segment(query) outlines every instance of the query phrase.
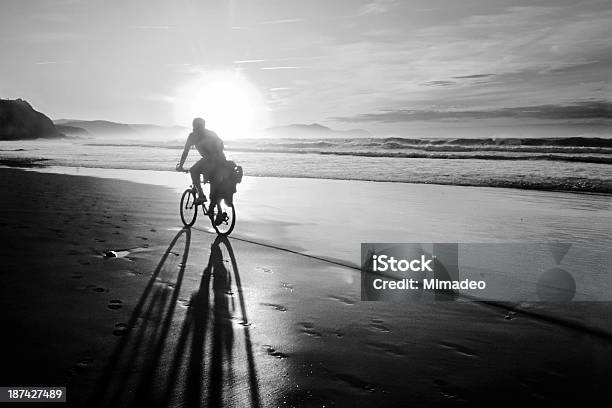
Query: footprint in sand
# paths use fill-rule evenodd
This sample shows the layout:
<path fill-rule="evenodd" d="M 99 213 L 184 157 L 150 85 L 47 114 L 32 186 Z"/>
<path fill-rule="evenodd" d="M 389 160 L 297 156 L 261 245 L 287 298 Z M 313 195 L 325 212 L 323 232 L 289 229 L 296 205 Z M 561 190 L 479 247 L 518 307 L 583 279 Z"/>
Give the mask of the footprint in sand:
<path fill-rule="evenodd" d="M 285 312 L 287 311 L 287 308 L 281 305 L 269 303 L 260 303 L 261 305 L 266 306 L 273 308 L 278 311 Z"/>
<path fill-rule="evenodd" d="M 514 311 L 509 311 L 505 316 L 504 314 L 504 319 L 507 320 L 513 320 L 516 314 L 516 312 Z"/>
<path fill-rule="evenodd" d="M 122 336 L 126 334 L 129 330 L 129 328 L 127 324 L 123 323 L 120 323 L 116 324 L 114 329 L 113 331 L 113 335 L 118 336 Z"/>
<path fill-rule="evenodd" d="M 301 332 L 311 337 L 316 338 L 320 338 L 322 337 L 322 333 L 318 332 L 319 331 L 314 330 L 314 324 L 310 322 L 300 322 L 302 323 L 298 323 L 302 326 Z"/>
<path fill-rule="evenodd" d="M 75 363 L 75 367 L 78 369 L 84 369 L 89 367 L 93 365 L 95 360 L 92 358 L 82 358 Z"/>
<path fill-rule="evenodd" d="M 281 282 L 281 287 L 290 291 L 293 292 L 294 288 L 293 284 L 292 284 L 285 282 Z"/>
<path fill-rule="evenodd" d="M 440 347 L 455 351 L 458 354 L 469 357 L 478 357 L 478 354 L 473 350 L 467 347 L 463 346 L 462 345 L 450 342 L 439 342 L 438 344 Z"/>
<path fill-rule="evenodd" d="M 355 301 L 349 298 L 345 297 L 332 295 L 333 296 L 329 296 L 329 299 L 337 301 L 346 305 L 354 305 L 355 303 Z"/>
<path fill-rule="evenodd" d="M 277 351 L 270 345 L 263 345 L 262 348 L 269 355 L 275 357 L 279 359 L 283 359 L 288 358 L 288 355 L 284 353 Z"/>
<path fill-rule="evenodd" d="M 383 325 L 384 321 L 380 319 L 371 319 L 370 327 L 371 327 L 379 331 L 384 332 L 386 333 L 391 331 L 387 326 Z"/>
<path fill-rule="evenodd" d="M 442 396 L 448 399 L 461 402 L 465 401 L 465 398 L 461 395 L 464 394 L 463 390 L 455 386 L 444 380 L 439 379 L 435 379 L 434 382 L 438 387 Z"/>
<path fill-rule="evenodd" d="M 110 300 L 107 307 L 112 310 L 116 310 L 122 308 L 123 305 L 121 304 L 124 303 L 120 300 L 114 299 L 116 300 Z"/>
<path fill-rule="evenodd" d="M 108 290 L 102 287 L 96 287 L 98 286 L 92 288 L 93 291 L 98 293 L 102 293 L 107 291 Z"/>

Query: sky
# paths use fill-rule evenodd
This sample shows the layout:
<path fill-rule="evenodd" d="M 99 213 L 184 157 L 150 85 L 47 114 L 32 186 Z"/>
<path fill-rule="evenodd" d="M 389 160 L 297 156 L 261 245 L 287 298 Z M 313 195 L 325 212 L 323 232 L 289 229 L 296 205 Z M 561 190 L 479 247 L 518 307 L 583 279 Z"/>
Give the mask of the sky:
<path fill-rule="evenodd" d="M 65 118 L 114 120 L 119 122 L 183 125 L 194 112 L 235 107 L 235 112 L 226 113 L 226 121 L 243 121 L 256 128 L 296 123 L 319 123 L 338 129 L 361 128 L 379 134 L 434 133 L 441 129 L 534 129 L 540 127 L 610 129 L 612 115 L 612 1 L 582 0 L 333 0 L 172 0 L 0 0 L 0 98 L 23 98 L 54 119 Z"/>

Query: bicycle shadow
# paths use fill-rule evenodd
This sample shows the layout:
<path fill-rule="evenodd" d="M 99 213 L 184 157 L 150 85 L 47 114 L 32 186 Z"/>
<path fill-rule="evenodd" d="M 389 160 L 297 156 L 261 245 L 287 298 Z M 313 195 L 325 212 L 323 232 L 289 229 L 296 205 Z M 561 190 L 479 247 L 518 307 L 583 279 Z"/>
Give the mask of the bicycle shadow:
<path fill-rule="evenodd" d="M 189 310 L 184 320 L 168 378 L 162 406 L 171 406 L 172 397 L 185 396 L 181 406 L 208 406 L 215 407 L 224 405 L 223 393 L 227 383 L 233 383 L 234 337 L 235 307 L 232 289 L 233 280 L 238 296 L 241 317 L 240 322 L 244 332 L 244 351 L 246 356 L 249 396 L 252 407 L 260 407 L 259 388 L 250 335 L 250 330 L 237 262 L 231 243 L 227 238 L 218 236 L 212 244 L 208 265 L 204 269 L 198 290 L 192 296 Z M 206 355 L 206 339 L 210 336 L 210 352 Z M 224 259 L 221 243 L 226 248 L 229 259 Z M 182 379 L 179 371 L 184 365 L 186 372 Z M 209 357 L 209 365 L 207 373 L 204 361 Z M 230 264 L 231 270 L 225 266 L 226 261 Z M 240 405 L 245 405 L 243 400 Z"/>
<path fill-rule="evenodd" d="M 186 312 L 175 308 L 181 299 L 180 295 L 191 244 L 191 229 L 182 229 L 173 239 L 161 258 L 141 296 L 128 322 L 128 333 L 120 339 L 99 381 L 91 401 L 91 406 L 125 406 L 144 405 L 153 407 L 182 406 L 223 406 L 224 392 L 229 393 L 233 384 L 244 390 L 244 386 L 235 381 L 234 361 L 235 357 L 235 307 L 232 289 L 233 283 L 239 300 L 240 320 L 244 333 L 244 352 L 246 357 L 250 403 L 254 407 L 260 407 L 260 401 L 257 377 L 250 336 L 249 326 L 236 257 L 228 239 L 219 237 L 212 243 L 208 263 L 203 272 L 197 290 L 191 295 Z M 173 250 L 184 233 L 185 245 L 182 257 Z M 170 261 L 178 261 L 178 272 L 174 272 Z M 169 279 L 163 276 L 169 269 L 172 275 Z"/>

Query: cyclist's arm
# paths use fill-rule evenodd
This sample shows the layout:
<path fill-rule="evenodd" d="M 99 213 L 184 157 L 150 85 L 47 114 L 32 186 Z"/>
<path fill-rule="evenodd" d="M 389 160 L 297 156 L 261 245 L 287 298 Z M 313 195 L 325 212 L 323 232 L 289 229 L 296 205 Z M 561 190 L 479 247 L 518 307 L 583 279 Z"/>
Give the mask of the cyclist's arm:
<path fill-rule="evenodd" d="M 189 152 L 190 149 L 193 144 L 192 141 L 192 134 L 190 134 L 185 144 L 183 152 L 181 156 L 180 161 L 178 167 L 181 168 L 185 162 L 188 156 Z"/>

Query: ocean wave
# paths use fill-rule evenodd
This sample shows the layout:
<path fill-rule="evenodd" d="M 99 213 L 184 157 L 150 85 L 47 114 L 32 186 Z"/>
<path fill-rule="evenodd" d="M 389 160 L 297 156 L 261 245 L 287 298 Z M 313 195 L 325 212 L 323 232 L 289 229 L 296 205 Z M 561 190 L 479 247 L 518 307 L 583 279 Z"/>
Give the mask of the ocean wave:
<path fill-rule="evenodd" d="M 543 160 L 582 161 L 588 163 L 611 163 L 608 157 L 612 157 L 612 139 L 575 137 L 569 138 L 551 138 L 529 139 L 508 138 L 496 139 L 489 138 L 479 139 L 422 139 L 393 137 L 380 139 L 373 138 L 308 140 L 298 139 L 253 139 L 238 141 L 228 141 L 226 148 L 230 151 L 312 153 L 380 157 L 427 158 L 436 159 L 463 159 L 470 158 L 486 160 Z"/>
<path fill-rule="evenodd" d="M 534 160 L 612 164 L 612 139 L 576 137 L 566 138 L 548 138 L 530 139 L 526 138 L 434 139 L 405 138 L 394 137 L 378 139 L 372 138 L 335 139 L 312 140 L 308 139 L 257 139 L 227 140 L 225 150 L 237 152 L 272 153 L 293 153 L 367 157 L 407 158 L 457 160 L 473 159 L 480 160 Z M 138 142 L 109 143 L 97 142 L 86 144 L 98 146 L 127 146 L 147 148 L 180 149 L 184 146 L 176 141 L 160 143 L 146 143 Z"/>
<path fill-rule="evenodd" d="M 241 152 L 264 153 L 288 153 L 311 154 L 364 157 L 395 158 L 405 158 L 459 160 L 471 159 L 480 160 L 541 160 L 592 163 L 607 164 L 612 164 L 612 156 L 600 155 L 574 154 L 507 154 L 510 152 L 502 152 L 506 154 L 466 153 L 446 153 L 440 152 L 436 153 L 416 152 L 362 151 L 330 150 L 305 150 L 299 151 L 282 148 L 259 148 L 238 147 L 227 149 L 230 151 Z"/>
<path fill-rule="evenodd" d="M 400 152 L 396 153 L 372 152 L 319 152 L 319 154 L 336 155 L 343 155 L 367 157 L 411 158 L 428 159 L 438 159 L 455 160 L 459 159 L 492 160 L 544 160 L 591 163 L 608 164 L 612 164 L 612 157 L 580 155 L 562 155 L 548 154 L 526 155 L 506 155 L 484 154 L 455 154 L 433 153 L 404 153 Z"/>
<path fill-rule="evenodd" d="M 612 139 L 608 138 L 588 137 L 576 137 L 528 138 L 458 138 L 454 139 L 428 138 L 409 138 L 391 137 L 382 139 L 383 142 L 392 142 L 407 145 L 421 145 L 425 144 L 440 145 L 484 146 L 551 146 L 574 147 L 601 147 L 612 148 Z"/>
<path fill-rule="evenodd" d="M 491 177 L 469 178 L 460 177 L 458 178 L 442 176 L 438 177 L 423 176 L 415 176 L 391 177 L 382 172 L 376 176 L 365 174 L 354 173 L 350 176 L 342 176 L 321 173 L 317 174 L 294 173 L 289 171 L 283 171 L 258 169 L 258 171 L 246 171 L 245 176 L 252 177 L 304 178 L 311 179 L 352 180 L 378 182 L 386 182 L 420 184 L 450 185 L 472 187 L 514 188 L 518 189 L 571 192 L 578 193 L 603 194 L 612 195 L 612 184 L 606 179 L 575 177 L 527 177 L 497 178 Z M 47 160 L 48 159 L 34 159 L 30 161 L 25 160 L 17 164 L 0 163 L 0 166 L 19 167 L 33 167 L 60 166 L 94 168 L 165 171 L 172 172 L 168 165 L 158 165 L 151 163 L 126 164 L 108 163 L 99 162 L 95 163 Z"/>
<path fill-rule="evenodd" d="M 479 151 L 457 152 L 417 151 L 394 149 L 363 148 L 364 143 L 373 143 L 366 140 L 344 142 L 343 147 L 305 148 L 287 150 L 287 146 L 278 146 L 279 141 L 259 141 L 253 142 L 228 143 L 228 157 L 240 163 L 248 176 L 293 177 L 456 185 L 467 186 L 506 187 L 525 189 L 554 190 L 612 194 L 612 156 L 603 154 L 553 154 Z M 152 143 L 127 142 L 104 144 L 54 142 L 50 143 L 30 142 L 6 143 L 1 147 L 0 158 L 14 159 L 44 159 L 39 164 L 50 166 L 100 167 L 157 170 L 172 170 L 180 155 L 182 146 L 173 141 L 159 146 Z M 190 156 L 190 162 L 197 160 L 196 154 Z M 331 145 L 339 142 L 326 140 Z M 410 162 L 401 158 L 413 158 Z M 279 143 L 294 143 L 285 140 Z"/>

